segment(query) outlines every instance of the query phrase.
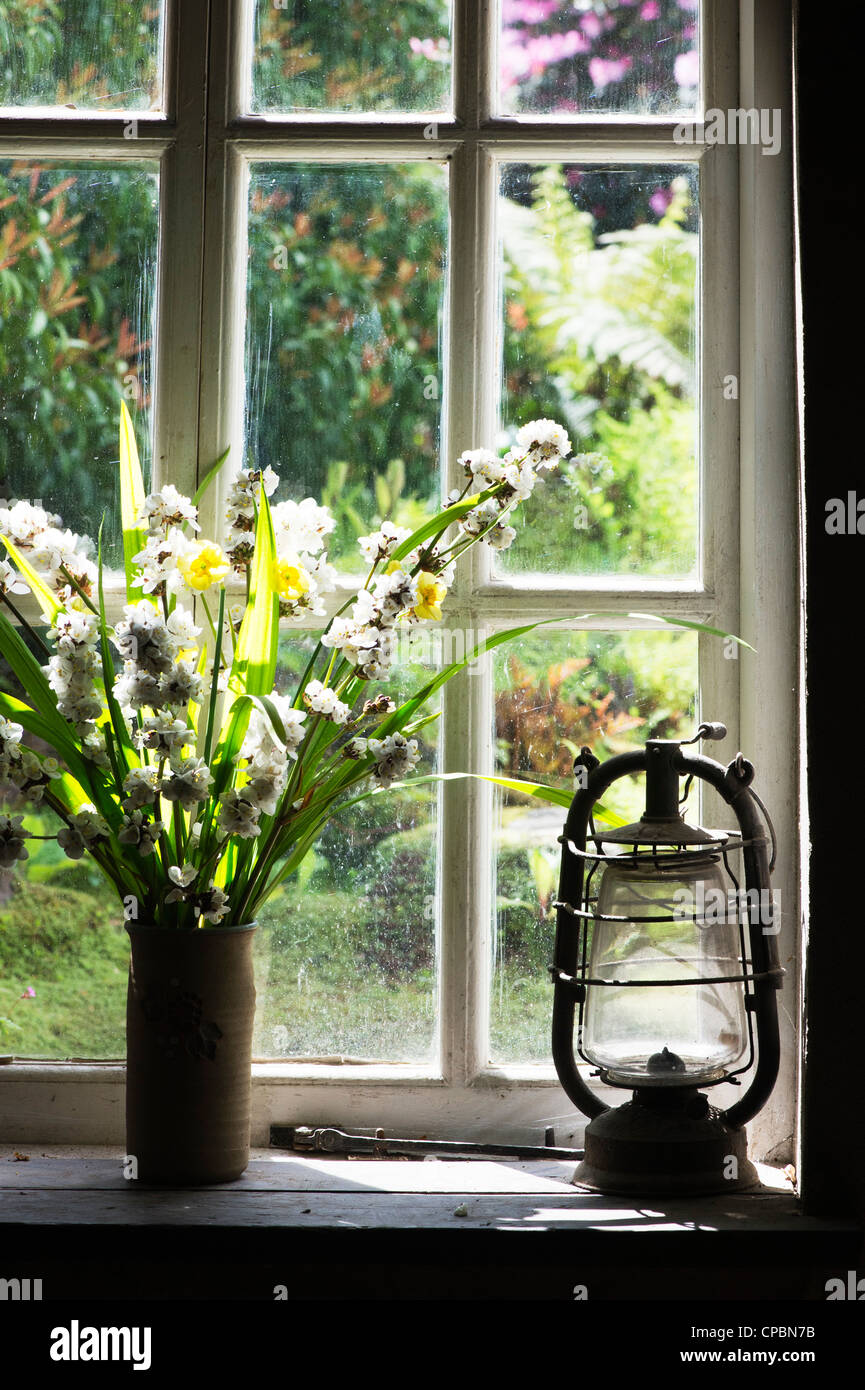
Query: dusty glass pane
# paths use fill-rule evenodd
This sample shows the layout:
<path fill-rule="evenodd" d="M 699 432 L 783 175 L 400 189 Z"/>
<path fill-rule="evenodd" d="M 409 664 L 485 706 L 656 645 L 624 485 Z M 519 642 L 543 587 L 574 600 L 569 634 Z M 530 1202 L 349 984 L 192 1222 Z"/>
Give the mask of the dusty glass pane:
<path fill-rule="evenodd" d="M 150 0 L 144 4 L 131 4 L 126 0 L 0 0 L 0 106 L 53 106 L 84 109 L 140 111 L 159 108 L 161 101 L 161 37 L 164 9 L 163 0 Z"/>
<path fill-rule="evenodd" d="M 545 416 L 565 424 L 573 446 L 573 460 L 560 466 L 516 513 L 517 539 L 498 561 L 504 570 L 591 575 L 616 574 L 687 577 L 696 573 L 699 524 L 696 402 L 698 227 L 696 166 L 548 166 L 504 165 L 498 209 L 504 285 L 502 447 L 511 445 L 521 424 Z"/>
<path fill-rule="evenodd" d="M 256 0 L 252 110 L 258 112 L 367 112 L 446 113 L 451 105 L 451 0 L 405 0 L 397 6 L 388 0 L 288 0 L 276 5 L 273 0 Z"/>
<path fill-rule="evenodd" d="M 553 115 L 561 117 L 591 114 L 613 114 L 670 116 L 695 110 L 699 85 L 698 0 L 502 0 L 499 51 L 500 109 L 507 114 Z"/>
<path fill-rule="evenodd" d="M 356 541 L 384 518 L 414 529 L 433 508 L 440 494 L 441 329 L 444 303 L 447 232 L 446 172 L 438 165 L 254 165 L 251 178 L 247 337 L 247 450 L 256 467 L 272 466 L 282 479 L 277 499 L 313 497 L 331 507 L 338 522 L 329 544 L 330 561 L 347 569 L 362 564 Z"/>
<path fill-rule="evenodd" d="M 498 771 L 573 791 L 572 759 L 587 744 L 601 760 L 643 745 L 648 737 L 669 737 L 694 730 L 697 682 L 697 635 L 683 632 L 557 633 L 537 635 L 506 645 L 495 657 L 495 733 Z M 557 841 L 564 821 L 565 809 L 541 805 L 513 792 L 498 795 L 495 822 L 495 907 L 491 969 L 490 1051 L 493 1062 L 550 1062 L 552 995 L 547 968 L 552 958 L 560 852 Z M 642 776 L 615 782 L 603 802 L 626 819 L 637 819 L 645 806 Z"/>
<path fill-rule="evenodd" d="M 1 161 L 0 172 L 0 498 L 38 500 L 72 530 L 95 538 L 105 513 L 104 553 L 107 565 L 122 565 L 117 474 L 119 405 L 123 397 L 132 412 L 146 480 L 149 476 L 149 443 L 156 264 L 158 181 L 154 165 L 54 164 Z"/>
<path fill-rule="evenodd" d="M 391 1061 L 430 1061 L 435 1053 L 437 784 L 402 790 L 393 789 L 336 813 L 304 863 L 265 904 L 260 914 L 256 943 L 257 1001 L 254 1054 L 267 1057 L 342 1056 Z M 399 659 L 386 682 L 367 686 L 365 699 L 385 689 L 392 699 L 403 700 L 431 675 L 429 647 L 402 642 Z M 311 639 L 295 633 L 282 638 L 279 680 L 287 690 L 295 688 L 311 649 Z M 422 755 L 412 777 L 435 771 L 437 754 L 436 724 L 416 734 Z M 355 795 L 371 786 L 368 780 L 354 790 Z"/>

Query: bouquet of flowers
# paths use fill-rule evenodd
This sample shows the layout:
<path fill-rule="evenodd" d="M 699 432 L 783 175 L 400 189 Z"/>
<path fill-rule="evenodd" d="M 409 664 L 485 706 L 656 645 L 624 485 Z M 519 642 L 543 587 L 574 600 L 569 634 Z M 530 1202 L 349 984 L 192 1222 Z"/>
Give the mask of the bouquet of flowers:
<path fill-rule="evenodd" d="M 259 904 L 299 866 L 337 806 L 364 783 L 360 797 L 400 782 L 417 766 L 419 730 L 437 715 L 424 711 L 428 699 L 471 660 L 513 634 L 502 632 L 436 673 L 399 704 L 383 693 L 367 699 L 366 687 L 388 678 L 401 629 L 440 620 L 458 556 L 477 542 L 504 549 L 516 536 L 507 515 L 571 449 L 565 429 L 548 419 L 525 425 L 504 458 L 482 448 L 461 455 L 466 485 L 448 498 L 448 505 L 412 533 L 387 521 L 358 542 L 368 573 L 357 593 L 326 625 L 294 692 L 275 690 L 279 630 L 325 614 L 323 598 L 336 590 L 336 572 L 326 557 L 327 538 L 336 522 L 315 500 L 270 502 L 279 480 L 272 470 L 241 469 L 230 482 L 223 543 L 201 535 L 197 506 L 226 458 L 218 461 L 192 500 L 169 485 L 145 497 L 131 420 L 121 406 L 120 485 L 127 602 L 113 626 L 107 618 L 101 545 L 64 529 L 60 518 L 24 501 L 0 507 L 0 535 L 8 557 L 0 562 L 0 649 L 25 691 L 24 701 L 0 692 L 0 775 L 10 812 L 36 802 L 51 808 L 63 823 L 56 839 L 70 858 L 90 855 L 122 898 L 126 917 L 179 929 L 253 922 Z M 0 870 L 28 857 L 22 813 L 0 815 Z M 48 624 L 48 645 L 20 610 L 18 596 L 30 591 Z M 567 806 L 571 793 L 524 784 L 551 801 Z M 25 729 L 52 751 L 43 753 L 21 742 Z"/>

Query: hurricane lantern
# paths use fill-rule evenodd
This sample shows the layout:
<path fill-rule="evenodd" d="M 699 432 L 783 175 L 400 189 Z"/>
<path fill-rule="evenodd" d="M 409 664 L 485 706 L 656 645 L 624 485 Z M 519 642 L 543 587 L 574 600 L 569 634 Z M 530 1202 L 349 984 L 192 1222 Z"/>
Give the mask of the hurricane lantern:
<path fill-rule="evenodd" d="M 574 766 L 579 787 L 569 809 L 563 836 L 554 964 L 553 1058 L 567 1096 L 592 1120 L 586 1131 L 585 1156 L 572 1181 L 596 1191 L 655 1194 L 707 1193 L 758 1186 L 757 1172 L 748 1159 L 744 1126 L 766 1102 L 777 1076 L 779 1053 L 777 994 L 783 975 L 777 960 L 778 924 L 770 878 L 776 849 L 771 820 L 752 786 L 754 767 L 740 754 L 726 767 L 687 748 L 699 739 L 725 737 L 723 724 L 702 724 L 692 740 L 648 740 L 645 749 L 616 756 L 602 764 L 585 748 Z M 615 780 L 644 772 L 646 809 L 639 822 L 609 831 L 596 829 L 592 809 Z M 694 777 L 710 784 L 736 816 L 738 830 L 709 830 L 685 822 L 680 810 Z M 725 1111 L 710 1105 L 704 1090 L 724 1082 L 741 1086 L 740 1074 L 754 1070 L 742 1098 Z M 576 1054 L 606 1086 L 633 1090 L 631 1100 L 610 1108 L 585 1081 L 578 1068 Z"/>

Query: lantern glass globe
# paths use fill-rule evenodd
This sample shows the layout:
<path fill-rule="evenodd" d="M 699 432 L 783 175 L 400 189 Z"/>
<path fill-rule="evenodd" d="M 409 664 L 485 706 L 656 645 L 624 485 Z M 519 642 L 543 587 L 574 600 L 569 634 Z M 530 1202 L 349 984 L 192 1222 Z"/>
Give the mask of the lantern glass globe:
<path fill-rule="evenodd" d="M 700 1086 L 717 1082 L 745 1056 L 748 1040 L 742 982 L 717 982 L 713 977 L 742 975 L 736 893 L 728 893 L 721 867 L 712 855 L 693 855 L 693 863 L 664 866 L 662 853 L 656 863 L 631 861 L 623 854 L 604 868 L 597 903 L 598 918 L 613 917 L 618 921 L 594 920 L 587 975 L 613 984 L 587 984 L 580 1051 L 586 1060 L 600 1067 L 605 1081 L 625 1086 Z M 668 980 L 682 981 L 676 984 L 651 984 Z"/>

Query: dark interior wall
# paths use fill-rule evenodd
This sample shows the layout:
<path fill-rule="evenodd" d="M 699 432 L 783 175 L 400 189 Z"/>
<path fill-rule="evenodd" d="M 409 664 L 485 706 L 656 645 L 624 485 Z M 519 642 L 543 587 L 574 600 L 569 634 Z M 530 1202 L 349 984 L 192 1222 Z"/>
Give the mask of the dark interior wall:
<path fill-rule="evenodd" d="M 806 621 L 808 789 L 811 835 L 806 994 L 806 1062 L 803 1099 L 803 1194 L 810 1210 L 815 1212 L 865 1211 L 865 1121 L 863 1117 L 863 990 L 865 986 L 865 928 L 855 876 L 860 870 L 863 819 L 861 746 L 864 725 L 856 715 L 862 684 L 865 581 L 865 514 L 858 534 L 828 534 L 826 502 L 853 493 L 864 500 L 861 270 L 864 252 L 860 140 L 865 119 L 860 46 L 846 30 L 856 11 L 801 0 L 798 9 L 799 171 L 804 332 L 805 506 L 807 589 Z"/>

